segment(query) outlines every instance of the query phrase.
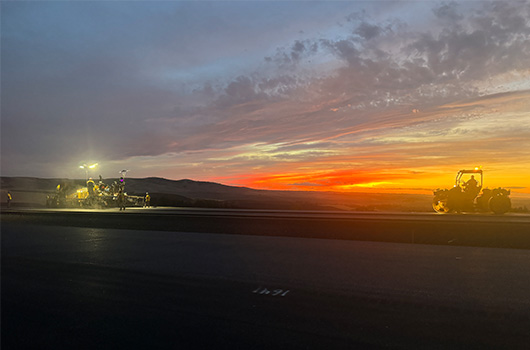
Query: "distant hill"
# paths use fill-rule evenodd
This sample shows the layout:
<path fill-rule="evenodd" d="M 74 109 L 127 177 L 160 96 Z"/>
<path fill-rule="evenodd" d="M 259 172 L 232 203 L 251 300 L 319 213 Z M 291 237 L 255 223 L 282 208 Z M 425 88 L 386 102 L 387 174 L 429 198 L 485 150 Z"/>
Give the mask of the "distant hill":
<path fill-rule="evenodd" d="M 235 200 L 262 195 L 272 191 L 257 190 L 244 187 L 238 187 L 223 185 L 218 183 L 197 181 L 187 179 L 179 180 L 171 180 L 155 177 L 141 179 L 131 178 L 126 180 L 128 192 L 143 193 L 147 192 L 158 193 L 177 194 L 193 198 L 220 200 Z"/>
<path fill-rule="evenodd" d="M 131 195 L 143 195 L 149 191 L 154 206 L 173 206 L 219 208 L 252 209 L 311 210 L 342 210 L 365 211 L 391 211 L 404 212 L 417 211 L 432 211 L 431 204 L 432 197 L 427 195 L 407 194 L 382 194 L 288 191 L 260 190 L 243 187 L 229 186 L 211 182 L 195 181 L 187 179 L 179 180 L 171 180 L 155 177 L 148 178 L 126 178 L 126 191 Z M 27 177 L 1 177 L 2 201 L 5 202 L 5 193 L 9 190 L 14 196 L 13 204 L 21 206 L 44 206 L 46 195 L 54 192 L 58 183 L 68 184 L 73 188 L 84 186 L 84 180 L 61 179 L 47 179 Z M 118 180 L 117 178 L 102 180 L 108 184 Z"/>

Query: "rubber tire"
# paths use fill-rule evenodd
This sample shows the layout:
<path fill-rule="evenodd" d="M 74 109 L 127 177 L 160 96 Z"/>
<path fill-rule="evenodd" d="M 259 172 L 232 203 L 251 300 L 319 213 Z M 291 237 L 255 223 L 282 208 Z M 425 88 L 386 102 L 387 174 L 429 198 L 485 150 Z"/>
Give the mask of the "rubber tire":
<path fill-rule="evenodd" d="M 496 214 L 500 215 L 505 213 L 509 211 L 511 208 L 511 201 L 509 197 L 501 195 L 496 195 L 498 196 L 493 196 L 489 201 L 489 206 L 490 210 Z"/>

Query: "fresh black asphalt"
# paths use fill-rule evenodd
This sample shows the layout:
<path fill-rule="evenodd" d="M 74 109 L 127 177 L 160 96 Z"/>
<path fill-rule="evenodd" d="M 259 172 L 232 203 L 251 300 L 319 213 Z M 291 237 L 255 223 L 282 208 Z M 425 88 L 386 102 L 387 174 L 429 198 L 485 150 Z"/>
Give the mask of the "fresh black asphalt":
<path fill-rule="evenodd" d="M 330 219 L 309 220 L 299 217 L 261 215 L 261 219 L 240 215 L 245 221 L 219 220 L 219 214 L 167 216 L 155 222 L 132 212 L 128 215 L 119 215 L 102 221 L 94 218 L 95 213 L 80 213 L 57 225 L 56 218 L 27 215 L 2 215 L 2 349 L 37 348 L 61 349 L 82 348 L 218 349 L 357 348 L 473 349 L 496 348 L 526 349 L 530 341 L 530 250 L 466 246 L 364 241 L 350 239 L 308 238 L 299 233 L 308 228 L 337 234 L 344 228 L 352 231 L 353 221 L 367 218 L 347 218 L 327 230 L 321 222 Z M 402 228 L 391 219 L 398 231 L 408 229 L 409 217 Z M 260 235 L 238 232 L 254 228 Z M 296 234 L 281 234 L 291 228 Z M 525 222 L 517 217 L 515 226 Z M 416 220 L 420 233 L 422 220 Z M 385 236 L 386 226 L 379 226 Z"/>

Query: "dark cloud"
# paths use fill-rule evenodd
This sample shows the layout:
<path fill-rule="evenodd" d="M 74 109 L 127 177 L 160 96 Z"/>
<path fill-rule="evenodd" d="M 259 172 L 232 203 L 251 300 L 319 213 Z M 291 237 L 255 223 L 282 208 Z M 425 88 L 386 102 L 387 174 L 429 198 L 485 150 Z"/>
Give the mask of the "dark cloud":
<path fill-rule="evenodd" d="M 258 83 L 249 77 L 245 76 L 240 76 L 231 82 L 224 88 L 223 93 L 216 102 L 216 106 L 222 107 L 224 106 L 229 107 L 229 106 L 242 104 L 256 100 L 261 99 L 266 99 L 267 95 L 259 91 L 257 88 Z"/>
<path fill-rule="evenodd" d="M 460 6 L 455 1 L 447 3 L 442 3 L 440 6 L 433 9 L 433 12 L 437 18 L 451 23 L 455 23 L 461 21 L 464 17 L 459 11 L 458 7 Z"/>
<path fill-rule="evenodd" d="M 362 22 L 353 33 L 359 35 L 362 39 L 367 40 L 369 40 L 376 37 L 382 33 L 382 27 L 364 22 Z"/>
<path fill-rule="evenodd" d="M 267 56 L 264 58 L 266 63 L 274 63 L 278 68 L 283 69 L 291 69 L 295 67 L 300 61 L 304 59 L 308 59 L 319 52 L 319 43 L 313 40 L 296 40 L 289 49 L 282 48 L 278 48 L 274 56 Z"/>
<path fill-rule="evenodd" d="M 359 66 L 360 62 L 360 57 L 361 51 L 357 48 L 356 43 L 352 40 L 341 40 L 335 41 L 324 39 L 320 41 L 322 42 L 323 47 L 327 48 L 341 59 L 347 61 L 351 67 L 355 67 Z"/>
<path fill-rule="evenodd" d="M 424 34 L 419 39 L 407 46 L 424 60 L 424 66 L 431 70 L 436 77 L 433 83 L 459 81 L 464 83 L 476 80 L 483 79 L 517 69 L 526 69 L 530 58 L 530 25 L 527 19 L 529 14 L 522 8 L 505 3 L 500 3 L 493 6 L 487 13 L 477 12 L 465 18 L 470 27 L 466 29 L 459 27 L 448 27 L 437 35 L 431 34 Z"/>

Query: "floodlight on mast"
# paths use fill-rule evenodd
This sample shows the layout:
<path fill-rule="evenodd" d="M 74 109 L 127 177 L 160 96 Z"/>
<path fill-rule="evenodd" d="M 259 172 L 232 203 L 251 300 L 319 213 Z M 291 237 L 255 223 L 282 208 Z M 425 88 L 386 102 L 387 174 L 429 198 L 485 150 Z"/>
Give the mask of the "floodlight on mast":
<path fill-rule="evenodd" d="M 97 165 L 98 167 L 98 163 L 90 164 L 90 165 L 85 163 L 84 164 L 79 166 L 80 169 L 84 169 L 85 170 L 86 180 L 88 180 L 88 173 L 89 169 L 94 169 Z"/>

